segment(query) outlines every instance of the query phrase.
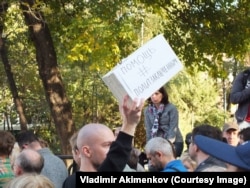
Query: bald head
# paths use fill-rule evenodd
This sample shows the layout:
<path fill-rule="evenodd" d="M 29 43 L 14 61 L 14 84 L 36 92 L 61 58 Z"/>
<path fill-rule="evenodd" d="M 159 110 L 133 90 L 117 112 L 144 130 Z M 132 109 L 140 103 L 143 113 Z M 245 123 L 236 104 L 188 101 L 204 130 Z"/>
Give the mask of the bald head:
<path fill-rule="evenodd" d="M 81 164 L 80 171 L 96 171 L 105 159 L 111 145 L 115 139 L 113 132 L 110 128 L 102 124 L 98 124 L 92 123 L 93 124 L 88 124 L 84 126 L 79 130 L 77 138 L 77 146 L 80 154 Z"/>
<path fill-rule="evenodd" d="M 16 169 L 14 169 L 16 175 L 20 175 L 24 173 L 41 173 L 42 169 L 44 165 L 44 159 L 37 151 L 30 149 L 23 149 L 17 157 L 15 161 L 15 165 L 14 165 Z"/>
<path fill-rule="evenodd" d="M 96 141 L 102 138 L 102 139 L 109 140 L 111 139 L 113 142 L 114 138 L 114 135 L 111 129 L 105 125 L 96 123 L 98 124 L 91 123 L 86 125 L 81 128 L 78 134 L 77 141 L 77 147 L 80 148 L 84 145 L 91 145 L 95 144 Z"/>

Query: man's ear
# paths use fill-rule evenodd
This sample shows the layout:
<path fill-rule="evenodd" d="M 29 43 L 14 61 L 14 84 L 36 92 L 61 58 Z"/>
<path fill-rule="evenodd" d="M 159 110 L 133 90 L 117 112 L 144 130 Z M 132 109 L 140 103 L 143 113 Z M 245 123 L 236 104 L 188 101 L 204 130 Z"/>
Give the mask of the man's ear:
<path fill-rule="evenodd" d="M 155 156 L 160 157 L 162 157 L 162 152 L 156 151 L 155 154 Z"/>
<path fill-rule="evenodd" d="M 89 147 L 90 146 L 83 146 L 82 149 L 83 154 L 88 157 L 91 157 L 91 151 Z"/>
<path fill-rule="evenodd" d="M 201 151 L 198 146 L 194 143 L 193 142 L 193 146 L 192 146 L 195 152 Z"/>
<path fill-rule="evenodd" d="M 20 149 L 23 150 L 23 149 L 27 149 L 29 145 L 30 144 L 26 143 L 22 145 Z"/>
<path fill-rule="evenodd" d="M 19 165 L 15 165 L 14 169 L 15 168 L 14 170 L 15 176 L 19 176 L 23 174 L 24 173 L 22 169 Z"/>

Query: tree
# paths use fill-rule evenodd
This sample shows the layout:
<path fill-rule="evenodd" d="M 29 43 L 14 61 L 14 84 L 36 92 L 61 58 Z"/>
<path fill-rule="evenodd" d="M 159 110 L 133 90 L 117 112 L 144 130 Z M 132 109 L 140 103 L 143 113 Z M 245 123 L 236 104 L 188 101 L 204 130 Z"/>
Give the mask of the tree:
<path fill-rule="evenodd" d="M 246 0 L 240 1 L 228 0 L 208 1 L 204 0 L 198 1 L 160 1 L 162 0 L 146 1 L 142 0 L 143 3 L 147 4 L 147 7 L 153 7 L 155 13 L 164 15 L 167 20 L 164 33 L 175 51 L 187 68 L 191 70 L 190 73 L 192 73 L 192 69 L 198 65 L 199 70 L 203 71 L 207 71 L 215 78 L 226 78 L 231 70 L 224 67 L 225 59 L 230 58 L 234 59 L 242 65 L 246 63 L 246 56 L 249 50 L 249 40 L 250 36 L 249 25 L 249 15 L 250 3 Z M 231 62 L 231 67 L 233 67 L 233 62 Z"/>
<path fill-rule="evenodd" d="M 227 81 L 227 75 L 232 69 L 233 64 L 237 65 L 236 71 L 249 47 L 249 4 L 247 0 L 237 2 L 229 0 L 223 1 L 161 1 L 157 0 L 147 1 L 133 1 L 127 0 L 105 1 L 93 0 L 89 1 L 75 0 L 53 1 L 24 1 L 26 6 L 31 5 L 30 9 L 25 9 L 26 14 L 33 13 L 33 20 L 28 19 L 27 25 L 31 31 L 32 41 L 35 45 L 39 67 L 39 72 L 42 83 L 37 79 L 33 45 L 26 41 L 27 36 L 25 28 L 13 27 L 20 24 L 14 16 L 9 18 L 15 21 L 6 26 L 13 28 L 16 38 L 8 43 L 12 42 L 10 48 L 11 62 L 19 93 L 24 102 L 28 121 L 33 117 L 41 117 L 38 122 L 51 119 L 50 113 L 54 121 L 50 122 L 53 127 L 56 122 L 54 116 L 58 114 L 54 112 L 56 104 L 51 102 L 52 93 L 48 93 L 49 75 L 41 70 L 45 70 L 52 74 L 49 69 L 55 68 L 55 73 L 60 83 L 62 82 L 61 77 L 63 77 L 65 86 L 59 85 L 64 88 L 65 95 L 60 96 L 59 106 L 63 106 L 63 99 L 67 92 L 68 99 L 64 102 L 72 101 L 71 105 L 74 110 L 69 117 L 78 127 L 86 123 L 92 121 L 104 123 L 111 127 L 119 126 L 120 120 L 117 103 L 100 78 L 105 73 L 112 68 L 115 64 L 135 50 L 143 43 L 159 33 L 163 33 L 184 65 L 188 73 L 196 75 L 193 70 L 197 68 L 202 71 L 208 72 L 215 78 L 223 78 Z M 188 119 L 191 113 L 195 115 L 197 122 L 201 122 L 206 119 L 221 120 L 221 116 L 216 117 L 217 113 L 213 108 L 205 114 L 186 108 Z M 197 85 L 191 89 L 185 87 L 181 93 L 186 93 L 183 105 L 192 104 L 193 109 L 198 108 L 196 102 L 190 103 Z M 49 111 L 40 87 L 43 84 L 51 113 Z M 137 140 L 143 139 L 143 126 L 139 126 Z M 230 61 L 226 62 L 222 57 L 230 57 Z M 197 97 L 197 103 L 206 102 Z M 33 29 L 41 27 L 37 34 Z M 183 100 L 180 94 L 175 100 Z M 60 74 L 58 68 L 57 61 L 60 62 Z M 17 33 L 21 30 L 25 30 L 22 34 Z M 48 27 L 50 33 L 48 38 L 47 33 Z M 60 135 L 57 128 L 57 133 L 54 137 Z M 48 56 L 49 52 L 52 56 L 50 60 Z M 50 128 L 49 121 L 45 125 Z M 38 27 L 32 27 L 34 22 Z M 10 0 L 8 2 L 16 2 L 16 0 Z M 38 17 L 41 12 L 44 16 Z M 51 47 L 55 50 L 50 53 Z M 207 95 L 202 92 L 198 95 Z M 193 81 L 197 80 L 187 77 Z M 67 146 L 67 137 L 65 141 Z"/>
<path fill-rule="evenodd" d="M 2 2 L 1 5 L 0 13 L 2 18 L 2 24 L 0 24 L 0 37 L 1 35 L 0 42 L 0 51 L 1 57 L 5 70 L 6 74 L 8 79 L 9 85 L 13 99 L 14 103 L 18 113 L 20 121 L 21 130 L 27 130 L 27 121 L 24 112 L 24 110 L 22 102 L 18 94 L 18 92 L 13 76 L 11 69 L 11 66 L 8 60 L 8 57 L 7 48 L 5 45 L 5 39 L 1 36 L 3 36 L 3 32 L 4 24 L 3 25 L 5 15 L 8 8 L 8 4 L 6 2 Z"/>
<path fill-rule="evenodd" d="M 59 137 L 62 150 L 62 153 L 67 154 L 71 154 L 71 149 L 68 141 L 70 137 L 74 132 L 75 128 L 72 116 L 72 109 L 71 104 L 67 98 L 58 66 L 57 63 L 57 59 L 53 43 L 50 32 L 48 26 L 43 17 L 42 12 L 40 12 L 35 1 L 31 0 L 21 0 L 21 8 L 25 17 L 25 21 L 29 29 L 31 39 L 33 42 L 36 49 L 36 56 L 39 72 L 39 74 L 43 84 L 46 98 L 50 108 L 51 112 L 55 125 L 58 137 Z"/>

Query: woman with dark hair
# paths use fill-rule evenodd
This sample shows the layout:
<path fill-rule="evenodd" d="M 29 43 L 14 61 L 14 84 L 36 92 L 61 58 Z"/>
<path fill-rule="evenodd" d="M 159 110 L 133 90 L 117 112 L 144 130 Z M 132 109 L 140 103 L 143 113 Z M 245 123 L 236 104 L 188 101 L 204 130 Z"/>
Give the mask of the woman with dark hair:
<path fill-rule="evenodd" d="M 173 143 L 176 152 L 176 156 L 179 157 L 181 154 L 183 150 L 184 145 L 183 141 L 183 137 L 180 131 L 179 126 L 179 115 L 176 106 L 169 102 L 168 95 L 164 87 L 161 87 L 161 88 L 151 95 L 151 96 L 148 100 L 148 106 L 145 108 L 144 113 L 144 120 L 146 132 L 146 141 L 148 142 L 151 138 L 156 137 L 161 137 L 166 139 Z"/>

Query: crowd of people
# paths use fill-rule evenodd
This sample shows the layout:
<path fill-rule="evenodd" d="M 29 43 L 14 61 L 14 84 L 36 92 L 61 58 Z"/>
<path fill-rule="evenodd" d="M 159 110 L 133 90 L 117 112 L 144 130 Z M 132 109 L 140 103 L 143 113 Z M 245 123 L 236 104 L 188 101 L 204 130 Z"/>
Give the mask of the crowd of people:
<path fill-rule="evenodd" d="M 148 100 L 140 99 L 135 99 L 131 105 L 128 95 L 125 96 L 122 104 L 119 104 L 119 109 L 122 119 L 121 125 L 114 130 L 103 124 L 99 123 L 91 123 L 84 125 L 81 129 L 74 133 L 69 141 L 72 149 L 73 163 L 69 171 L 64 162 L 49 149 L 49 147 L 36 136 L 33 131 L 22 131 L 14 137 L 9 131 L 0 131 L 0 188 L 29 187 L 38 188 L 42 187 L 49 188 L 69 188 L 76 187 L 76 172 L 189 172 L 224 172 L 229 171 L 233 172 L 250 171 L 250 125 L 246 119 L 250 113 L 246 112 L 244 118 L 239 118 L 240 112 L 236 112 L 238 116 L 238 122 L 226 122 L 221 129 L 216 125 L 202 124 L 194 127 L 191 132 L 187 133 L 184 138 L 179 127 L 179 116 L 177 107 L 170 102 L 166 91 L 164 87 L 154 92 Z M 143 113 L 146 137 L 146 143 L 142 151 L 138 149 L 134 146 L 134 137 L 136 128 L 140 121 Z M 233 86 L 232 93 L 232 100 L 236 94 L 240 95 Z M 184 144 L 186 144 L 186 150 L 184 151 Z"/>

